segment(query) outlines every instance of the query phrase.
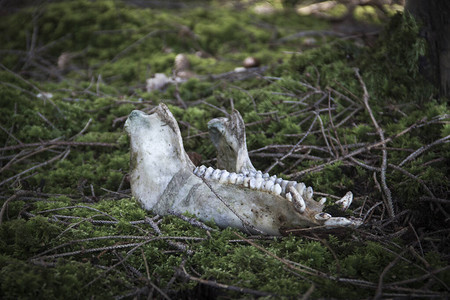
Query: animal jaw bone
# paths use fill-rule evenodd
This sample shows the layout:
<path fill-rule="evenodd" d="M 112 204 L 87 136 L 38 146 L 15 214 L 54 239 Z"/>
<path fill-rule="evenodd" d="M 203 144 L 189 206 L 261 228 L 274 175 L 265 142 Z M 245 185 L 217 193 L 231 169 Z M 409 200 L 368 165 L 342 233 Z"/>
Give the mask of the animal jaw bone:
<path fill-rule="evenodd" d="M 131 152 L 130 179 L 133 196 L 141 202 L 145 209 L 152 210 L 161 215 L 167 215 L 171 211 L 182 213 L 189 212 L 204 221 L 213 220 L 222 228 L 230 226 L 255 233 L 262 233 L 280 236 L 282 229 L 325 225 L 329 227 L 358 226 L 361 221 L 342 218 L 334 218 L 322 212 L 323 204 L 312 200 L 312 188 L 306 188 L 305 184 L 285 180 L 254 170 L 248 157 L 245 142 L 245 131 L 239 135 L 241 143 L 238 143 L 235 168 L 242 171 L 223 170 L 202 166 L 195 168 L 185 152 L 179 128 L 175 119 L 165 104 L 161 104 L 148 115 L 139 111 L 133 111 L 125 123 L 125 129 L 130 137 Z M 224 161 L 234 161 L 228 158 L 224 156 Z M 242 118 L 238 120 L 244 129 Z M 230 121 L 226 119 L 220 119 L 225 123 Z M 231 120 L 230 125 L 238 124 Z M 227 132 L 231 127 L 220 132 Z M 245 152 L 241 149 L 245 144 Z M 241 161 L 238 157 L 245 157 Z"/>

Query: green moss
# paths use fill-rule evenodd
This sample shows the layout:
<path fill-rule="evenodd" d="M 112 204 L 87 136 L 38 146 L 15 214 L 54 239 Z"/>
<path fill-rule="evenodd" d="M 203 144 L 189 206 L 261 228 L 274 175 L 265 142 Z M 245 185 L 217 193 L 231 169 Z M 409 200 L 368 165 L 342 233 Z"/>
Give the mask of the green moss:
<path fill-rule="evenodd" d="M 448 103 L 433 99 L 434 90 L 419 74 L 417 64 L 426 49 L 418 34 L 420 26 L 409 16 L 399 14 L 393 18 L 377 43 L 371 48 L 358 46 L 354 41 L 331 38 L 317 39 L 317 45 L 309 49 L 296 40 L 281 43 L 279 39 L 299 31 L 328 29 L 327 22 L 287 10 L 261 16 L 245 11 L 236 12 L 213 3 L 213 9 L 202 8 L 177 10 L 135 8 L 116 1 L 72 1 L 31 8 L 6 16 L 0 20 L 0 45 L 9 51 L 0 57 L 0 62 L 26 80 L 5 71 L 0 71 L 1 122 L 0 141 L 2 147 L 59 139 L 73 145 L 53 145 L 46 151 L 32 153 L 41 148 L 21 146 L 12 150 L 2 150 L 1 168 L 17 155 L 30 155 L 1 171 L 1 182 L 21 172 L 25 174 L 1 186 L 0 206 L 17 190 L 26 189 L 31 193 L 6 204 L 0 229 L 0 297 L 6 299 L 29 298 L 109 298 L 133 293 L 146 287 L 147 266 L 153 283 L 175 298 L 198 291 L 198 283 L 183 280 L 177 273 L 182 264 L 191 275 L 207 280 L 273 293 L 279 297 L 294 298 L 304 294 L 314 282 L 313 298 L 335 298 L 356 299 L 373 297 L 380 275 L 402 250 L 410 246 L 408 234 L 395 241 L 367 242 L 367 236 L 380 233 L 378 227 L 361 229 L 369 235 L 346 234 L 306 237 L 287 236 L 271 240 L 252 240 L 272 255 L 238 239 L 235 229 L 219 230 L 212 221 L 207 224 L 217 230 L 209 234 L 173 216 L 163 217 L 158 224 L 163 236 L 159 238 L 145 218 L 159 219 L 129 196 L 129 141 L 122 128 L 126 116 L 134 109 L 147 110 L 161 102 L 168 103 L 180 126 L 186 150 L 200 153 L 205 161 L 213 160 L 215 151 L 206 134 L 208 119 L 225 116 L 221 110 L 231 111 L 231 104 L 240 111 L 246 123 L 248 149 L 253 150 L 272 145 L 282 145 L 286 150 L 263 150 L 267 153 L 282 156 L 301 139 L 303 148 L 295 150 L 294 155 L 309 155 L 312 159 L 287 157 L 270 172 L 283 177 L 333 160 L 318 122 L 310 129 L 318 113 L 334 153 L 341 157 L 363 145 L 378 142 L 379 138 L 367 112 L 361 103 L 362 89 L 353 68 L 358 67 L 367 86 L 372 110 L 386 137 L 394 136 L 418 122 L 417 126 L 388 143 L 388 163 L 397 166 L 411 153 L 448 135 L 450 130 L 444 115 L 449 113 Z M 435 145 L 401 167 L 418 179 L 388 167 L 386 176 L 397 210 L 410 209 L 409 221 L 423 232 L 444 227 L 446 222 L 438 210 L 429 210 L 430 203 L 422 199 L 430 194 L 419 180 L 438 198 L 444 199 L 450 190 L 448 174 L 449 143 Z M 382 200 L 373 178 L 373 171 L 344 160 L 305 175 L 300 179 L 318 191 L 342 196 L 350 189 L 355 195 L 356 208 L 364 200 L 363 216 L 369 207 Z M 145 92 L 145 79 L 157 72 L 172 74 L 174 56 L 179 53 L 187 53 L 193 72 L 202 76 L 157 92 Z M 65 51 L 74 55 L 69 68 L 60 72 L 60 79 L 23 60 L 33 28 L 37 28 L 36 57 L 49 62 L 54 69 L 58 58 Z M 214 80 L 206 75 L 230 72 L 251 54 L 269 68 L 262 76 L 241 80 Z M 403 254 L 411 263 L 400 259 L 384 276 L 385 284 L 427 275 L 428 271 L 418 268 L 423 262 L 408 251 Z M 438 252 L 446 243 L 432 246 L 424 239 L 421 246 L 431 271 L 447 265 L 444 254 Z M 357 159 L 379 168 L 381 164 L 380 147 L 356 155 Z M 426 284 L 429 290 L 446 293 L 438 280 L 403 285 L 411 289 Z M 257 169 L 269 168 L 275 159 L 250 155 Z M 194 253 L 189 255 L 166 242 L 171 235 Z M 28 172 L 32 168 L 67 150 L 71 151 L 63 158 Z M 352 279 L 373 282 L 371 289 L 353 284 Z M 302 264 L 329 276 L 307 275 Z M 183 110 L 174 99 L 176 91 L 189 108 Z M 449 270 L 434 275 L 443 282 L 449 282 Z M 225 297 L 251 297 L 247 294 L 221 291 Z M 51 101 L 35 97 L 41 91 L 52 93 Z M 313 89 L 330 92 L 330 118 L 327 98 Z M 139 248 L 119 246 L 145 241 Z M 203 51 L 209 58 L 198 58 L 196 51 Z M 39 260 L 31 260 L 38 255 L 50 255 Z M 104 147 L 98 143 L 110 143 L 115 147 Z M 345 283 L 332 278 L 350 278 Z M 284 51 L 302 53 L 287 56 Z M 378 217 L 378 206 L 371 218 Z M 79 143 L 97 143 L 89 147 Z M 419 122 L 425 118 L 430 124 Z"/>

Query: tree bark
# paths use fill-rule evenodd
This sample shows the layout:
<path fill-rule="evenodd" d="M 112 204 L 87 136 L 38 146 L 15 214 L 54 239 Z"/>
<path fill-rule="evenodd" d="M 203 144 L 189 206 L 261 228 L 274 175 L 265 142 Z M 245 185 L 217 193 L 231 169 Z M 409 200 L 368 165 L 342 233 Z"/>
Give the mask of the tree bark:
<path fill-rule="evenodd" d="M 420 20 L 423 24 L 423 28 L 422 32 L 427 41 L 429 47 L 426 59 L 425 68 L 422 70 L 425 76 L 429 78 L 439 88 L 441 96 L 450 97 L 450 0 L 407 0 L 405 10 L 409 11 L 412 15 Z"/>

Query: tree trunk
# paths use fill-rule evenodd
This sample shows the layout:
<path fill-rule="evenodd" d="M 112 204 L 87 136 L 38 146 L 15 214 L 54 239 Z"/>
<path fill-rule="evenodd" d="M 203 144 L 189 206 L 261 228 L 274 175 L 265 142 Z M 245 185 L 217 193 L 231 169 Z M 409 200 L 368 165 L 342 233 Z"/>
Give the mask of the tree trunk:
<path fill-rule="evenodd" d="M 427 77 L 439 87 L 441 96 L 450 97 L 450 0 L 407 0 L 405 9 L 422 22 L 423 22 L 423 34 L 427 41 L 429 48 L 426 66 L 423 71 L 424 75 Z"/>

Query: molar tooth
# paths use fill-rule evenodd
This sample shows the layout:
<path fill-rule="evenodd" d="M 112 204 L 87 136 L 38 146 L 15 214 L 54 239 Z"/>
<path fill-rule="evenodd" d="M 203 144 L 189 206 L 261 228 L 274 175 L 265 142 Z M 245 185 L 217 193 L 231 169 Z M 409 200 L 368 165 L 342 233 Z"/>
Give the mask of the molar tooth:
<path fill-rule="evenodd" d="M 208 167 L 205 172 L 204 177 L 206 179 L 210 179 L 211 176 L 214 171 L 215 170 L 211 167 Z"/>
<path fill-rule="evenodd" d="M 280 183 L 284 180 L 281 178 L 277 178 L 275 182 L 277 184 L 282 184 Z"/>
<path fill-rule="evenodd" d="M 220 183 L 224 183 L 228 182 L 228 178 L 230 174 L 228 171 L 224 170 L 221 174 L 219 180 Z"/>
<path fill-rule="evenodd" d="M 261 177 L 265 178 L 269 178 L 271 176 L 267 173 L 265 173 L 261 175 L 263 176 Z"/>
<path fill-rule="evenodd" d="M 231 172 L 233 173 L 230 173 L 228 179 L 228 183 L 232 184 L 236 184 L 238 176 L 235 172 Z"/>
<path fill-rule="evenodd" d="M 291 193 L 287 192 L 289 193 L 286 193 L 286 196 L 285 196 L 287 200 L 291 201 L 292 203 L 292 197 Z"/>
<path fill-rule="evenodd" d="M 282 190 L 281 186 L 278 183 L 274 185 L 272 191 L 273 194 L 276 195 L 280 195 Z"/>
<path fill-rule="evenodd" d="M 251 177 L 255 177 L 256 176 L 256 172 L 254 171 L 250 171 L 248 176 Z"/>
<path fill-rule="evenodd" d="M 242 173 L 244 176 L 248 176 L 250 174 L 249 171 L 242 171 Z"/>
<path fill-rule="evenodd" d="M 296 187 L 297 191 L 301 194 L 299 195 L 303 195 L 306 188 L 306 185 L 302 182 L 301 182 L 297 184 Z"/>
<path fill-rule="evenodd" d="M 270 180 L 274 182 L 275 184 L 275 182 L 277 178 L 277 177 L 278 176 L 274 175 L 270 177 Z"/>
<path fill-rule="evenodd" d="M 263 189 L 268 192 L 272 191 L 274 184 L 274 182 L 270 180 L 266 180 L 263 185 Z"/>
<path fill-rule="evenodd" d="M 323 196 L 319 202 L 320 205 L 324 205 L 326 201 L 326 198 L 324 197 Z"/>
<path fill-rule="evenodd" d="M 252 177 L 249 182 L 249 185 L 251 189 L 255 189 L 256 187 L 256 179 Z"/>
<path fill-rule="evenodd" d="M 290 186 L 289 189 L 290 193 L 292 194 L 293 202 L 295 208 L 298 212 L 302 213 L 304 212 L 306 208 L 306 204 L 302 196 L 298 192 L 295 188 L 294 186 Z"/>
<path fill-rule="evenodd" d="M 244 187 L 249 187 L 249 183 L 252 178 L 253 180 L 253 177 L 244 177 L 243 183 Z"/>
<path fill-rule="evenodd" d="M 284 194 L 286 193 L 286 187 L 289 182 L 288 180 L 282 180 L 281 185 L 283 195 Z"/>
<path fill-rule="evenodd" d="M 206 166 L 203 165 L 199 167 L 197 172 L 196 175 L 201 176 L 205 173 L 206 169 L 207 169 Z"/>
<path fill-rule="evenodd" d="M 262 186 L 263 182 L 264 184 L 264 179 L 260 178 L 256 177 L 258 178 L 255 178 L 255 189 L 260 190 L 261 190 Z"/>
<path fill-rule="evenodd" d="M 218 180 L 219 180 L 220 176 L 222 172 L 223 171 L 219 169 L 215 169 L 217 170 L 214 170 L 211 176 L 211 179 Z"/>
<path fill-rule="evenodd" d="M 243 174 L 241 173 L 239 174 L 237 174 L 236 184 L 240 185 L 244 183 L 244 178 L 245 178 Z"/>
<path fill-rule="evenodd" d="M 303 194 L 303 197 L 307 199 L 305 200 L 313 200 L 313 191 L 312 187 L 307 187 Z"/>

